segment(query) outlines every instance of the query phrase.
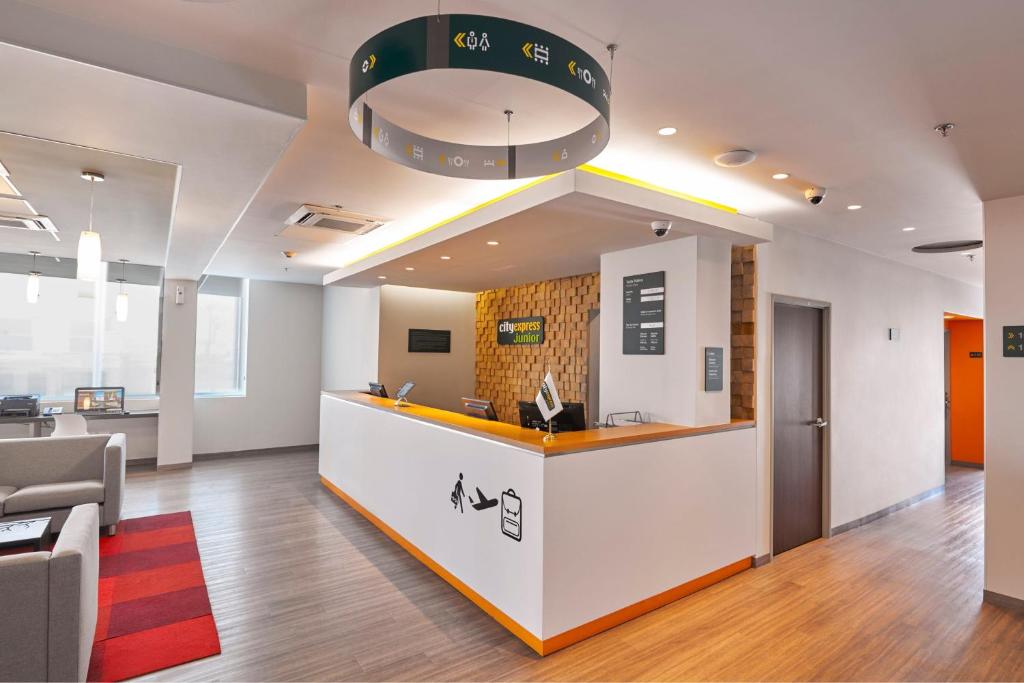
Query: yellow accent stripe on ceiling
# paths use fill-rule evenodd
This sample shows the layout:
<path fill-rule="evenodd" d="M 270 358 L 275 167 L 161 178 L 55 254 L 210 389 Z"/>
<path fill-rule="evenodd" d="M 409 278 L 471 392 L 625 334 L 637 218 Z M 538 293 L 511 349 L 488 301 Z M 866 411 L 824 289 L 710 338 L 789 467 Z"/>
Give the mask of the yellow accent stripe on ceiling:
<path fill-rule="evenodd" d="M 541 177 L 501 195 L 474 206 L 448 218 L 405 236 L 345 263 L 340 267 L 346 267 L 354 264 L 384 252 L 411 240 L 433 231 L 455 221 L 545 182 L 561 174 L 556 173 Z"/>
<path fill-rule="evenodd" d="M 738 210 L 732 207 L 685 193 L 656 185 L 642 180 L 604 169 L 587 164 L 577 167 L 578 170 L 607 178 L 688 201 L 733 214 L 737 214 Z"/>

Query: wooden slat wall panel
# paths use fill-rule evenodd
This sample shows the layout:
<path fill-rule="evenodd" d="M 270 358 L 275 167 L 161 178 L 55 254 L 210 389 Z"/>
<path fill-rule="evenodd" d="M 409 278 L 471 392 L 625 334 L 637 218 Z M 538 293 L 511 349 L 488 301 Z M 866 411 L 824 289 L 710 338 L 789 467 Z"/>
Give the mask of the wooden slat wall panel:
<path fill-rule="evenodd" d="M 599 308 L 600 277 L 598 272 L 577 276 L 481 292 L 476 295 L 476 397 L 493 400 L 499 419 L 504 422 L 518 423 L 518 400 L 534 400 L 547 365 L 553 374 L 562 400 L 586 403 L 586 390 L 588 370 L 588 316 L 590 310 Z M 497 344 L 497 320 L 518 317 L 543 316 L 545 320 L 545 340 L 543 344 L 523 346 L 501 346 Z"/>
<path fill-rule="evenodd" d="M 732 250 L 731 325 L 731 419 L 753 420 L 756 416 L 755 404 L 756 388 L 756 307 L 757 285 L 756 250 L 755 246 L 734 246 Z"/>

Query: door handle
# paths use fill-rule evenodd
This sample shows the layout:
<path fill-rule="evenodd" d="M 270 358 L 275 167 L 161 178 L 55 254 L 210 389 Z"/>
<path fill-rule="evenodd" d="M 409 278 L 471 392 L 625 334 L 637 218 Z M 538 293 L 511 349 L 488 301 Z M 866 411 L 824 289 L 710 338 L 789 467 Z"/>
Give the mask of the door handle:
<path fill-rule="evenodd" d="M 825 427 L 829 424 L 827 420 L 823 420 L 823 418 L 819 417 L 813 422 L 809 423 L 810 425 L 815 427 L 821 429 Z"/>

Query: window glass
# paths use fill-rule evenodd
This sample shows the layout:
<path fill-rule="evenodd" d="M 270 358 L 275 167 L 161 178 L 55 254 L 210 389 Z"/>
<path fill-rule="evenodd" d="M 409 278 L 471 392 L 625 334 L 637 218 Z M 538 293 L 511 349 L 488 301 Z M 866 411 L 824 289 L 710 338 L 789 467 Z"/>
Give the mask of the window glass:
<path fill-rule="evenodd" d="M 243 388 L 241 365 L 242 355 L 242 297 L 199 292 L 197 300 L 196 369 L 195 393 L 203 394 L 241 393 Z"/>
<path fill-rule="evenodd" d="M 104 331 L 102 362 L 102 386 L 124 386 L 128 396 L 152 396 L 156 394 L 157 364 L 160 303 L 160 289 L 156 286 L 125 283 L 123 287 L 128 296 L 128 319 L 121 323 L 116 317 L 116 301 L 122 285 L 111 283 L 106 287 L 104 319 Z"/>

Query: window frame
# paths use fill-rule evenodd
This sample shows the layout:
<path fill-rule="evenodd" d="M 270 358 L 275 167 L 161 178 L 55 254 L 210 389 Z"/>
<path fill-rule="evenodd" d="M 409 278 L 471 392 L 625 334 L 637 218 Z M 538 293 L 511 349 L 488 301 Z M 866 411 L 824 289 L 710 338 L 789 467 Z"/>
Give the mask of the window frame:
<path fill-rule="evenodd" d="M 220 398 L 245 398 L 247 394 L 247 358 L 248 336 L 249 279 L 241 279 L 239 295 L 234 297 L 238 309 L 236 319 L 236 359 L 234 371 L 235 377 L 235 388 L 227 391 L 208 391 L 202 392 L 194 390 L 193 394 L 195 399 Z M 203 294 L 200 283 L 196 290 L 196 310 L 198 327 L 198 308 L 199 296 Z"/>

